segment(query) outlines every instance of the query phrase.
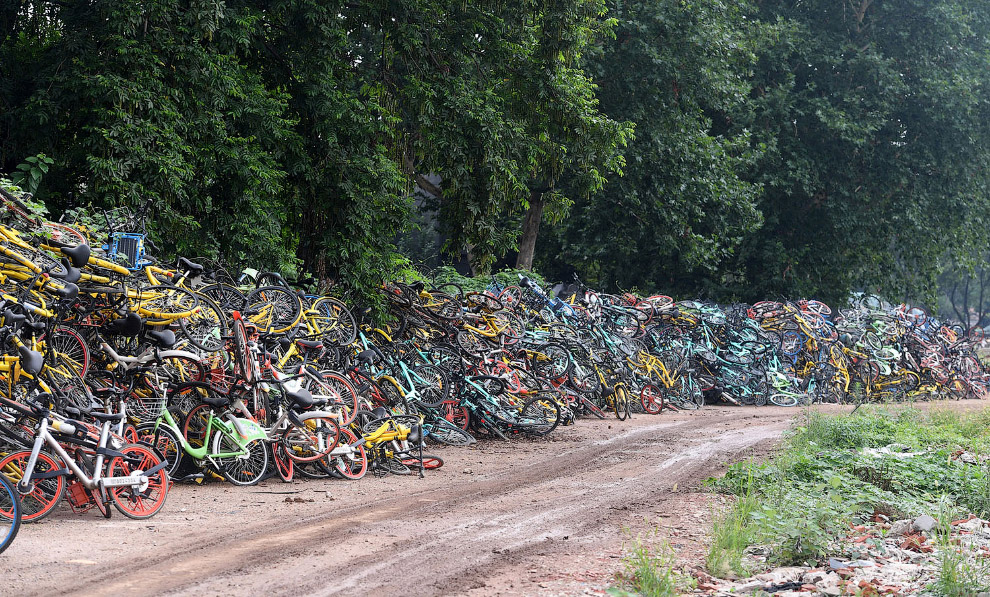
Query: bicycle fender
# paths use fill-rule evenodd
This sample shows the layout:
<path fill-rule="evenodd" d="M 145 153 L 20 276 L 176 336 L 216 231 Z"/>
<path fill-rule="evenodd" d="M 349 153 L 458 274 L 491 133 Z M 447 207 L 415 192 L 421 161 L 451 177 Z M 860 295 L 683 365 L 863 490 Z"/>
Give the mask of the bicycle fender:
<path fill-rule="evenodd" d="M 165 350 L 158 353 L 160 358 L 183 357 L 192 359 L 196 361 L 201 361 L 201 356 L 191 352 L 183 350 Z"/>
<path fill-rule="evenodd" d="M 268 438 L 266 431 L 257 423 L 248 419 L 232 417 L 229 420 L 233 427 L 234 435 L 238 443 L 243 446 L 255 440 L 266 441 Z"/>

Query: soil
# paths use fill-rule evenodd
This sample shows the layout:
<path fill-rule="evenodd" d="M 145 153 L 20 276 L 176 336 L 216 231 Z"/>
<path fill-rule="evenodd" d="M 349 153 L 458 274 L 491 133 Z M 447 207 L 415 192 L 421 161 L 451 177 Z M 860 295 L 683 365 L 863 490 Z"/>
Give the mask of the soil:
<path fill-rule="evenodd" d="M 381 595 L 564 595 L 603 594 L 621 570 L 624 547 L 633 537 L 662 537 L 671 544 L 680 563 L 703 563 L 707 532 L 720 498 L 704 490 L 704 479 L 723 472 L 727 464 L 749 457 L 764 458 L 804 410 L 784 408 L 709 407 L 701 411 L 654 416 L 638 415 L 627 421 L 583 419 L 545 439 L 481 443 L 474 447 L 436 449 L 446 463 L 422 479 L 411 476 L 283 483 L 274 478 L 255 487 L 236 487 L 217 482 L 174 485 L 162 512 L 152 520 L 103 519 L 94 511 L 74 515 L 65 503 L 45 522 L 23 526 L 13 546 L 0 557 L 6 595 L 57 594 L 324 595 L 366 593 Z M 979 409 L 987 403 L 963 402 L 952 408 Z M 851 407 L 821 407 L 827 411 L 848 412 Z"/>

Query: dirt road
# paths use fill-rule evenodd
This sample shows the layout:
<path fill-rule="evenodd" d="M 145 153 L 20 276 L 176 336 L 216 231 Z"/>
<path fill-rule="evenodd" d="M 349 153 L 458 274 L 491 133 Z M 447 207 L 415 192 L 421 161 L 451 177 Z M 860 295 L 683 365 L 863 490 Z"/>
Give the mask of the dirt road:
<path fill-rule="evenodd" d="M 654 529 L 667 538 L 683 558 L 701 554 L 714 498 L 699 488 L 702 480 L 723 470 L 725 463 L 768 452 L 801 411 L 793 409 L 713 407 L 700 412 L 644 416 L 622 423 L 584 419 L 544 440 L 486 443 L 474 448 L 438 450 L 447 464 L 424 479 L 409 477 L 366 478 L 360 481 L 303 481 L 286 485 L 274 479 L 256 487 L 240 488 L 219 483 L 175 486 L 161 515 L 143 523 L 118 516 L 106 521 L 93 512 L 75 516 L 64 503 L 48 521 L 23 527 L 13 546 L 0 559 L 6 594 L 67 594 L 324 595 L 370 593 L 379 595 L 432 594 L 478 595 L 601 594 L 621 567 L 624 539 Z"/>

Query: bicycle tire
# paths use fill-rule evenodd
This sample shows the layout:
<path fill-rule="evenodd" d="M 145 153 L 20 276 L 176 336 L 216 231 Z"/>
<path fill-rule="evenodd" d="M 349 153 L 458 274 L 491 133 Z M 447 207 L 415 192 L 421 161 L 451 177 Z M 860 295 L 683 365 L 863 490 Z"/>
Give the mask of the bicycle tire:
<path fill-rule="evenodd" d="M 215 301 L 226 313 L 243 310 L 246 302 L 246 296 L 237 288 L 228 284 L 220 283 L 215 283 L 198 289 L 199 293 L 208 297 Z"/>
<path fill-rule="evenodd" d="M 190 357 L 178 355 L 161 357 L 159 367 L 173 384 L 179 384 L 191 382 L 203 382 L 206 376 L 206 370 L 202 361 L 195 360 Z"/>
<path fill-rule="evenodd" d="M 591 414 L 600 419 L 605 419 L 606 415 L 604 411 L 589 398 L 585 396 L 579 396 L 580 403 L 588 410 Z"/>
<path fill-rule="evenodd" d="M 152 446 L 167 463 L 165 470 L 169 478 L 175 478 L 184 458 L 185 453 L 180 439 L 171 428 L 161 425 L 156 428 L 155 423 L 145 423 L 137 426 L 137 433 L 139 441 Z"/>
<path fill-rule="evenodd" d="M 424 425 L 427 439 L 446 445 L 455 446 L 467 446 L 476 443 L 475 439 L 470 433 L 445 419 L 437 419 Z"/>
<path fill-rule="evenodd" d="M 4 552 L 12 543 L 18 534 L 22 519 L 22 510 L 20 497 L 13 483 L 0 473 L 0 513 L 4 513 L 3 518 L 9 523 L 0 523 L 0 553 Z"/>
<path fill-rule="evenodd" d="M 59 325 L 54 328 L 49 339 L 48 333 L 43 335 L 38 339 L 46 342 L 49 346 L 58 356 L 61 362 L 75 370 L 81 378 L 85 378 L 89 370 L 91 355 L 87 342 L 76 330 L 67 326 Z"/>
<path fill-rule="evenodd" d="M 274 442 L 270 444 L 272 452 L 272 462 L 275 467 L 279 477 L 284 482 L 291 482 L 294 475 L 294 461 L 287 456 L 285 448 L 280 442 Z"/>
<path fill-rule="evenodd" d="M 148 477 L 148 484 L 144 486 L 128 486 L 108 488 L 108 493 L 115 508 L 126 517 L 139 520 L 149 519 L 159 512 L 166 502 L 170 481 L 166 469 L 159 469 Z M 125 456 L 116 456 L 110 460 L 108 467 L 108 477 L 129 476 L 135 471 L 150 470 L 162 461 L 151 447 L 137 444 L 123 446 L 119 451 Z"/>
<path fill-rule="evenodd" d="M 247 454 L 229 457 L 213 457 L 221 475 L 233 484 L 241 486 L 252 486 L 260 482 L 265 476 L 269 464 L 267 444 L 259 440 L 252 440 L 243 447 Z M 231 452 L 238 452 L 242 449 L 231 434 L 224 429 L 216 429 L 212 444 L 212 453 Z"/>
<path fill-rule="evenodd" d="M 246 296 L 246 311 L 258 313 L 248 317 L 249 321 L 258 327 L 261 332 L 272 334 L 285 333 L 297 325 L 302 317 L 302 307 L 299 297 L 289 289 L 281 286 L 267 286 L 256 289 Z"/>
<path fill-rule="evenodd" d="M 331 297 L 321 297 L 312 304 L 312 309 L 318 313 L 316 318 L 324 344 L 346 346 L 355 341 L 358 329 L 355 318 L 343 302 Z"/>
<path fill-rule="evenodd" d="M 640 401 L 644 411 L 648 414 L 656 415 L 661 413 L 665 405 L 665 392 L 658 386 L 654 384 L 645 384 L 640 393 Z"/>
<path fill-rule="evenodd" d="M 427 453 L 423 453 L 421 457 L 418 453 L 411 453 L 406 457 L 401 459 L 402 464 L 412 469 L 434 470 L 442 467 L 444 463 L 443 459 L 439 456 Z"/>
<path fill-rule="evenodd" d="M 613 402 L 613 409 L 618 420 L 623 421 L 629 417 L 629 407 L 628 392 L 623 385 L 617 385 L 614 389 L 612 398 Z"/>
<path fill-rule="evenodd" d="M 790 394 L 780 393 L 774 393 L 769 398 L 769 402 L 777 406 L 786 407 L 790 407 L 797 406 L 799 402 L 798 397 Z"/>
<path fill-rule="evenodd" d="M 64 495 L 67 484 L 65 475 L 59 475 L 54 477 L 32 482 L 31 492 L 21 495 L 21 521 L 27 523 L 36 522 L 43 519 L 52 513 Z M 6 476 L 12 483 L 19 483 L 23 476 L 31 454 L 31 450 L 21 450 L 10 453 L 0 461 L 0 473 Z M 35 466 L 35 472 L 47 472 L 54 471 L 64 468 L 57 456 L 41 451 Z M 0 517 L 7 519 L 12 519 L 14 513 L 0 510 Z"/>
<path fill-rule="evenodd" d="M 142 286 L 127 297 L 132 309 L 145 317 L 147 325 L 168 325 L 174 321 L 191 316 L 199 305 L 199 299 L 193 292 L 177 286 L 164 284 Z"/>
<path fill-rule="evenodd" d="M 229 335 L 227 320 L 221 307 L 207 296 L 201 294 L 198 298 L 199 302 L 199 310 L 188 317 L 179 320 L 179 328 L 183 336 L 198 349 L 208 352 L 217 352 L 225 347 L 225 337 Z"/>
<path fill-rule="evenodd" d="M 351 480 L 358 480 L 364 477 L 367 471 L 368 465 L 368 460 L 366 451 L 363 445 L 356 447 L 351 455 L 330 456 L 328 460 L 331 470 L 335 471 L 346 479 Z M 347 429 L 341 429 L 342 440 L 349 445 L 353 444 L 358 440 L 354 433 Z"/>
<path fill-rule="evenodd" d="M 446 374 L 443 369 L 437 366 L 428 364 L 417 367 L 411 371 L 414 375 L 412 379 L 414 388 L 423 404 L 431 408 L 436 408 L 449 398 L 450 390 L 450 385 Z"/>
<path fill-rule="evenodd" d="M 315 413 L 305 413 L 299 416 L 303 426 L 291 425 L 284 430 L 278 442 L 287 457 L 294 462 L 305 463 L 313 462 L 325 458 L 337 445 L 340 439 L 340 428 L 336 421 L 328 416 Z"/>
<path fill-rule="evenodd" d="M 326 397 L 328 401 L 326 406 L 321 408 L 341 408 L 341 415 L 340 426 L 346 426 L 353 422 L 357 414 L 358 394 L 353 385 L 341 374 L 331 371 L 320 371 L 318 380 L 307 376 L 305 386 L 314 396 Z"/>
<path fill-rule="evenodd" d="M 560 408 L 556 401 L 550 399 L 537 397 L 526 402 L 520 412 L 520 425 L 525 432 L 539 436 L 544 436 L 556 429 L 560 422 L 561 418 Z"/>

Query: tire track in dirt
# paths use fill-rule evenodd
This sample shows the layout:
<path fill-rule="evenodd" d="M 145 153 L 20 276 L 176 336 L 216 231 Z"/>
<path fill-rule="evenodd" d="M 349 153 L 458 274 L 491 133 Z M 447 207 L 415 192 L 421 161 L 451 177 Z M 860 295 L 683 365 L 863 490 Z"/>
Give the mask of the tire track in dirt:
<path fill-rule="evenodd" d="M 339 496 L 335 501 L 286 506 L 276 492 L 248 512 L 217 514 L 252 490 L 218 485 L 196 488 L 176 486 L 174 494 L 185 494 L 186 510 L 201 512 L 210 495 L 219 505 L 192 523 L 184 523 L 172 504 L 146 526 L 164 538 L 160 546 L 134 538 L 114 551 L 112 537 L 95 538 L 96 518 L 64 519 L 56 523 L 74 533 L 90 530 L 95 550 L 67 560 L 93 563 L 47 568 L 44 577 L 23 578 L 24 567 L 17 557 L 0 562 L 0 569 L 10 567 L 11 589 L 23 594 L 71 591 L 80 565 L 88 585 L 77 594 L 109 594 L 122 592 L 225 595 L 239 589 L 273 595 L 330 595 L 370 590 L 382 595 L 409 593 L 442 594 L 532 593 L 539 590 L 540 577 L 526 578 L 532 562 L 558 558 L 562 566 L 594 566 L 599 553 L 617 553 L 621 539 L 617 530 L 633 517 L 654 512 L 658 503 L 691 498 L 671 489 L 691 487 L 753 449 L 777 440 L 796 412 L 788 409 L 739 410 L 723 408 L 663 417 L 638 417 L 626 424 L 609 421 L 580 421 L 576 427 L 559 430 L 560 440 L 486 444 L 479 450 L 445 450 L 446 467 L 422 480 L 408 478 L 366 479 L 356 483 L 312 481 L 291 487 L 269 482 L 262 491 L 301 486 L 306 493 L 322 487 Z M 105 523 L 118 538 L 128 538 L 135 521 Z M 23 528 L 25 536 L 46 524 Z M 462 474 L 465 468 L 475 468 L 474 474 Z M 500 586 L 508 576 L 511 587 Z"/>

